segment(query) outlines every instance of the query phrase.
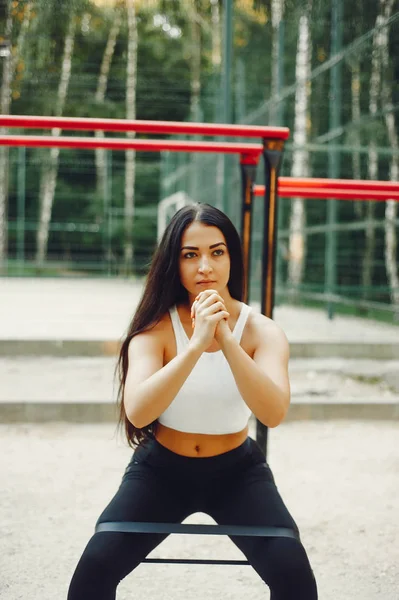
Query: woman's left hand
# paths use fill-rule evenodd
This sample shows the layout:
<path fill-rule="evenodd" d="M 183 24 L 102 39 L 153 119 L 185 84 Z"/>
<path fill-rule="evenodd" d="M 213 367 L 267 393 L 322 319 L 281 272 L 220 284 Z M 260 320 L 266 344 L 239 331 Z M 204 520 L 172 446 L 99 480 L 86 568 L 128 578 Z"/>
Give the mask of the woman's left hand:
<path fill-rule="evenodd" d="M 227 320 L 223 319 L 218 324 L 215 331 L 215 336 L 214 336 L 219 345 L 222 347 L 224 342 L 232 336 L 232 332 L 228 323 Z"/>
<path fill-rule="evenodd" d="M 223 342 L 231 336 L 232 332 L 226 319 L 222 319 L 218 324 L 216 328 L 214 337 L 220 346 L 222 346 Z M 192 309 L 192 317 L 196 318 L 195 317 L 195 309 L 196 305 L 202 303 L 211 296 L 214 296 L 214 302 L 222 302 L 224 305 L 224 301 L 223 299 L 216 290 L 208 289 L 210 290 L 205 290 L 198 295 L 193 304 Z"/>

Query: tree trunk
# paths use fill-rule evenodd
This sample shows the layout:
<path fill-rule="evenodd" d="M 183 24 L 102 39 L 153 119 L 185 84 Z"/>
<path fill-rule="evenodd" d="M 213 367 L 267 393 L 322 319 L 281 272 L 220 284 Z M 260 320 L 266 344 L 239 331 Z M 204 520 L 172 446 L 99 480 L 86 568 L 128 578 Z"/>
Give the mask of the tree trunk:
<path fill-rule="evenodd" d="M 221 64 L 221 38 L 220 19 L 220 15 L 219 0 L 211 0 L 211 12 L 212 34 L 212 65 L 214 69 L 218 69 Z"/>
<path fill-rule="evenodd" d="M 361 112 L 360 100 L 361 94 L 360 65 L 359 58 L 355 57 L 351 66 L 351 88 L 352 110 L 352 120 L 355 124 L 360 122 Z M 360 152 L 356 149 L 352 154 L 352 163 L 353 177 L 358 180 L 361 179 L 361 169 Z M 350 136 L 351 145 L 359 149 L 361 145 L 361 139 L 359 131 L 355 126 Z M 354 202 L 354 211 L 357 218 L 362 219 L 364 212 L 364 207 L 362 202 Z"/>
<path fill-rule="evenodd" d="M 8 191 L 9 151 L 7 146 L 1 146 L 0 149 L 0 274 L 5 274 L 6 268 L 7 247 L 8 241 L 7 239 Z M 5 39 L 10 42 L 10 52 L 8 56 L 3 57 L 3 67 L 1 93 L 0 102 L 1 110 L 1 114 L 9 114 L 11 101 L 11 78 L 12 64 L 11 41 L 13 22 L 11 12 L 11 1 L 9 0 L 7 7 L 7 15 L 5 27 Z M 0 134 L 8 133 L 4 128 L 0 128 Z"/>
<path fill-rule="evenodd" d="M 24 13 L 23 18 L 18 36 L 17 41 L 16 47 L 13 53 L 11 68 L 11 81 L 15 80 L 14 79 L 18 63 L 23 53 L 25 42 L 26 34 L 30 24 L 31 13 L 32 9 L 32 3 L 28 2 L 24 7 Z"/>
<path fill-rule="evenodd" d="M 136 96 L 137 74 L 137 58 L 138 36 L 135 0 L 126 0 L 128 28 L 127 74 L 126 83 L 126 119 L 136 119 Z M 125 154 L 125 213 L 124 218 L 125 240 L 124 259 L 126 275 L 132 273 L 133 267 L 133 257 L 134 253 L 133 244 L 134 204 L 135 164 L 135 151 L 129 149 Z M 134 138 L 134 132 L 128 132 L 127 137 Z"/>
<path fill-rule="evenodd" d="M 300 18 L 296 62 L 296 76 L 297 86 L 295 100 L 295 115 L 293 141 L 294 146 L 299 146 L 293 151 L 292 166 L 292 177 L 304 177 L 309 176 L 309 152 L 304 147 L 308 140 L 309 118 L 310 76 L 311 47 L 309 18 L 310 18 L 311 3 L 309 2 L 306 12 Z M 288 276 L 288 283 L 291 290 L 291 299 L 295 300 L 298 288 L 302 281 L 304 269 L 306 250 L 306 241 L 304 229 L 306 225 L 306 215 L 304 199 L 296 198 L 292 201 L 290 221 L 289 255 Z"/>
<path fill-rule="evenodd" d="M 396 154 L 392 154 L 390 169 L 390 179 L 395 182 L 399 181 L 399 160 L 398 156 L 399 148 L 399 143 L 395 115 L 392 102 L 392 89 L 388 79 L 389 75 L 388 69 L 389 65 L 388 29 L 384 28 L 382 32 L 383 36 L 382 51 L 383 76 L 382 87 L 382 103 L 385 109 L 385 121 L 388 135 L 389 145 Z M 395 311 L 394 316 L 397 321 L 399 318 L 399 280 L 397 264 L 397 245 L 396 222 L 398 211 L 398 203 L 393 200 L 386 201 L 385 216 L 385 261 L 387 276 L 391 291 L 391 301 Z M 381 0 L 381 7 L 384 11 L 384 15 L 385 21 L 389 19 L 392 13 L 393 0 Z"/>
<path fill-rule="evenodd" d="M 283 18 L 284 10 L 284 0 L 272 0 L 271 10 L 272 26 L 272 62 L 271 97 L 276 99 L 279 89 L 279 75 L 280 61 L 279 50 L 280 26 Z M 278 118 L 278 105 L 277 101 L 273 101 L 271 104 L 269 116 L 269 122 L 271 126 L 277 124 Z"/>
<path fill-rule="evenodd" d="M 58 171 L 59 157 L 60 148 L 51 148 L 49 158 L 49 163 L 43 172 L 40 188 L 40 217 L 37 238 L 36 263 L 39 268 L 43 266 L 47 253 L 49 231 L 49 227 L 53 205 Z M 72 13 L 68 29 L 65 40 L 61 72 L 60 82 L 58 90 L 56 105 L 55 116 L 61 116 L 63 112 L 70 79 L 72 57 L 76 27 L 74 14 Z M 59 128 L 53 128 L 52 135 L 57 136 L 62 132 Z"/>
<path fill-rule="evenodd" d="M 190 13 L 191 33 L 191 80 L 190 85 L 191 89 L 190 106 L 190 111 L 191 121 L 198 121 L 200 114 L 201 75 L 201 52 L 202 48 L 201 43 L 201 25 L 199 19 L 197 4 L 197 0 L 192 0 L 192 4 Z"/>
<path fill-rule="evenodd" d="M 366 207 L 365 247 L 363 256 L 362 267 L 362 276 L 363 298 L 367 299 L 369 296 L 373 278 L 373 258 L 375 251 L 375 241 L 376 237 L 374 224 L 375 208 L 375 201 L 368 201 Z M 378 108 L 379 97 L 381 88 L 381 50 L 383 42 L 383 30 L 379 29 L 374 34 L 373 40 L 372 61 L 369 97 L 369 111 L 372 116 L 376 116 Z M 378 179 L 378 155 L 376 149 L 376 143 L 375 139 L 371 139 L 369 143 L 368 158 L 368 178 L 372 180 Z M 382 14 L 378 14 L 376 21 L 376 26 L 379 27 L 383 24 L 384 18 Z"/>
<path fill-rule="evenodd" d="M 122 15 L 121 6 L 115 7 L 114 20 L 110 29 L 108 38 L 101 65 L 95 97 L 95 101 L 100 105 L 104 102 L 110 69 L 114 53 L 117 37 L 118 37 L 122 21 Z M 105 197 L 106 191 L 107 172 L 106 161 L 106 150 L 98 147 L 95 151 L 96 171 L 96 187 L 98 196 Z M 103 131 L 95 131 L 95 137 L 100 138 L 104 137 Z"/>

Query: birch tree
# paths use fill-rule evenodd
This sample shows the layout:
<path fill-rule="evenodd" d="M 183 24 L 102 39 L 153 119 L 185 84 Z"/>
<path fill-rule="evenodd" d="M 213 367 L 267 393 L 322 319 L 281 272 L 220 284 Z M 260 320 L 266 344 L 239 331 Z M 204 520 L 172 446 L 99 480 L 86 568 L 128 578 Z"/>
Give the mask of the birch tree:
<path fill-rule="evenodd" d="M 379 105 L 381 86 L 382 50 L 384 43 L 384 35 L 381 26 L 384 22 L 383 9 L 380 1 L 380 8 L 381 12 L 377 15 L 376 24 L 376 29 L 373 36 L 372 53 L 371 72 L 369 92 L 369 113 L 374 119 L 374 123 L 377 124 L 377 119 L 376 117 Z M 373 274 L 373 260 L 375 249 L 375 241 L 376 237 L 374 220 L 375 216 L 375 201 L 368 201 L 366 205 L 365 218 L 365 246 L 362 263 L 362 277 L 363 297 L 367 298 L 372 284 Z M 375 137 L 372 132 L 368 147 L 368 178 L 372 180 L 378 179 L 378 157 Z"/>
<path fill-rule="evenodd" d="M 356 53 L 349 58 L 349 65 L 351 73 L 351 113 L 352 121 L 355 125 L 350 134 L 350 142 L 356 149 L 361 147 L 361 137 L 358 124 L 360 123 L 361 113 L 361 58 L 360 54 Z M 352 154 L 352 171 L 354 179 L 361 179 L 361 165 L 360 152 L 355 149 Z M 354 202 L 354 212 L 357 218 L 362 218 L 364 211 L 364 203 L 360 202 Z M 361 28 L 356 21 L 354 30 L 357 37 L 361 35 Z M 356 5 L 357 13 L 361 15 L 361 0 L 356 0 Z"/>
<path fill-rule="evenodd" d="M 138 43 L 137 20 L 135 0 L 126 0 L 128 35 L 127 60 L 126 81 L 126 119 L 136 119 L 136 98 L 137 76 L 137 51 Z M 136 154 L 134 150 L 127 150 L 125 154 L 125 187 L 124 220 L 125 242 L 124 252 L 125 274 L 131 273 L 133 264 L 133 241 L 134 207 L 135 163 L 135 156 Z M 135 132 L 127 132 L 127 136 L 132 139 L 135 135 Z"/>
<path fill-rule="evenodd" d="M 54 200 L 58 170 L 60 148 L 51 148 L 49 155 L 48 165 L 43 169 L 40 187 L 40 211 L 37 235 L 36 263 L 39 268 L 43 266 L 47 253 L 49 229 Z M 72 11 L 65 39 L 62 61 L 60 81 L 58 89 L 55 111 L 55 116 L 62 116 L 69 86 L 71 72 L 72 58 L 76 27 L 76 17 L 74 11 Z M 57 136 L 62 132 L 59 128 L 52 128 L 52 135 Z"/>
<path fill-rule="evenodd" d="M 284 0 L 272 0 L 271 10 L 272 28 L 272 66 L 271 89 L 271 98 L 277 98 L 279 83 L 279 70 L 280 66 L 279 47 L 280 28 L 284 12 Z M 277 101 L 273 101 L 271 104 L 270 113 L 270 124 L 277 124 L 278 106 Z"/>
<path fill-rule="evenodd" d="M 200 9 L 198 0 L 192 0 L 192 4 L 188 5 L 190 10 L 189 17 L 191 32 L 191 47 L 190 51 L 191 59 L 191 90 L 190 113 L 192 121 L 198 121 L 200 113 L 201 81 L 201 59 L 202 45 L 201 32 Z"/>
<path fill-rule="evenodd" d="M 116 7 L 114 13 L 114 17 L 110 28 L 108 37 L 102 60 L 95 96 L 95 100 L 98 105 L 103 105 L 107 88 L 109 75 L 116 43 L 120 30 L 122 22 L 122 5 L 120 1 Z M 106 150 L 98 147 L 95 152 L 96 170 L 96 188 L 99 195 L 104 197 L 105 193 L 107 173 L 106 164 Z M 100 138 L 104 137 L 103 131 L 95 131 L 95 137 Z"/>
<path fill-rule="evenodd" d="M 211 0 L 211 16 L 212 38 L 212 66 L 216 69 L 220 68 L 221 62 L 221 26 L 220 11 L 219 0 Z"/>
<path fill-rule="evenodd" d="M 1 90 L 0 97 L 1 114 L 9 114 L 11 110 L 12 89 L 16 79 L 17 69 L 18 73 L 17 78 L 20 84 L 23 74 L 23 69 L 24 65 L 23 58 L 26 35 L 30 24 L 32 11 L 32 2 L 12 4 L 10 1 L 7 5 L 7 9 L 5 29 L 5 41 L 3 61 L 3 69 Z M 7 253 L 7 213 L 8 197 L 9 149 L 5 145 L 0 148 L 0 272 L 4 270 Z M 21 23 L 16 42 L 16 44 L 12 45 L 12 38 L 15 20 Z M 0 132 L 5 133 L 5 129 L 1 127 Z M 15 89 L 14 93 L 18 93 Z"/>
<path fill-rule="evenodd" d="M 9 164 L 8 157 L 9 155 L 7 146 L 1 146 L 0 149 L 0 274 L 5 270 L 5 262 L 7 254 L 7 215 L 8 193 L 8 172 Z M 7 4 L 7 12 L 5 26 L 5 39 L 8 44 L 5 48 L 5 54 L 2 58 L 3 62 L 3 67 L 1 93 L 0 102 L 1 114 L 9 114 L 11 101 L 11 72 L 12 64 L 11 41 L 13 26 L 13 20 L 11 10 L 11 1 L 9 0 Z M 3 135 L 6 131 L 1 127 L 0 132 Z"/>
<path fill-rule="evenodd" d="M 295 110 L 293 140 L 294 149 L 292 160 L 292 177 L 304 177 L 309 176 L 309 153 L 305 146 L 308 140 L 309 120 L 311 53 L 310 24 L 311 0 L 308 1 L 305 11 L 299 17 L 299 28 L 296 59 L 296 79 Z M 306 242 L 304 229 L 306 225 L 305 201 L 300 198 L 292 199 L 289 229 L 289 249 L 288 282 L 294 296 L 303 278 L 306 249 Z"/>
<path fill-rule="evenodd" d="M 390 179 L 395 182 L 399 181 L 399 160 L 398 156 L 399 150 L 398 131 L 396 122 L 394 109 L 392 101 L 392 91 L 389 79 L 389 49 L 388 28 L 384 27 L 381 33 L 382 86 L 382 101 L 385 111 L 385 121 L 390 148 L 393 150 L 390 166 Z M 398 213 L 398 203 L 393 200 L 387 200 L 385 210 L 385 263 L 387 276 L 391 291 L 391 301 L 395 310 L 395 318 L 399 320 L 399 280 L 397 262 L 397 236 L 396 221 Z M 380 0 L 381 12 L 385 22 L 391 17 L 394 0 Z"/>

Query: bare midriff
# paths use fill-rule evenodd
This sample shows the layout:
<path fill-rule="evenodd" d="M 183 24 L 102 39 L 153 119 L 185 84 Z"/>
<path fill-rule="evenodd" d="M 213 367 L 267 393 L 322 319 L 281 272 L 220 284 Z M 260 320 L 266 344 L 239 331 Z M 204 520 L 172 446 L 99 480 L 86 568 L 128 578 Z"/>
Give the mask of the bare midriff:
<path fill-rule="evenodd" d="M 226 434 L 202 434 L 181 432 L 157 423 L 155 435 L 158 442 L 168 449 L 177 454 L 190 457 L 209 457 L 218 455 L 229 451 L 241 445 L 246 439 L 248 435 L 248 426 L 238 432 Z"/>

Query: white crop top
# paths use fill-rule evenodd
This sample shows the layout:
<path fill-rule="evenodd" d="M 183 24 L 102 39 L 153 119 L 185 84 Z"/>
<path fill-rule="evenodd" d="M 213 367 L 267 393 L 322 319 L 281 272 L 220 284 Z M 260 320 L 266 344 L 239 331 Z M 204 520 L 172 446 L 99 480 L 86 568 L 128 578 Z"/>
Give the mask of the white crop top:
<path fill-rule="evenodd" d="M 158 418 L 159 423 L 176 430 L 184 432 L 208 434 L 225 434 L 238 432 L 246 427 L 251 411 L 244 401 L 239 392 L 232 372 L 223 352 L 220 350 L 215 352 L 203 352 L 193 369 L 170 405 Z M 178 355 L 188 345 L 189 341 L 179 317 L 176 307 L 172 307 L 169 311 L 175 335 Z M 242 302 L 242 309 L 233 331 L 234 338 L 239 342 L 251 308 Z"/>

